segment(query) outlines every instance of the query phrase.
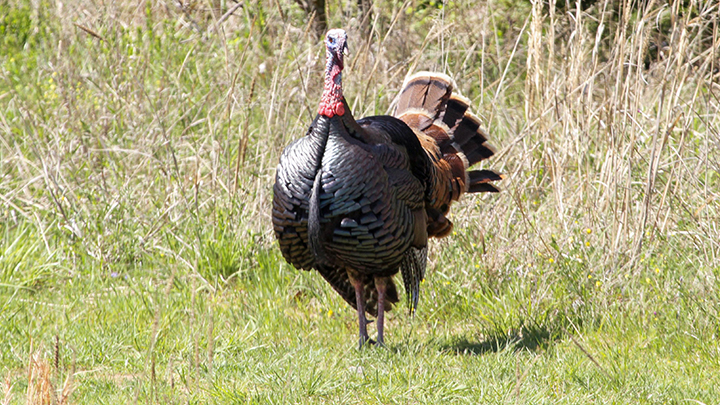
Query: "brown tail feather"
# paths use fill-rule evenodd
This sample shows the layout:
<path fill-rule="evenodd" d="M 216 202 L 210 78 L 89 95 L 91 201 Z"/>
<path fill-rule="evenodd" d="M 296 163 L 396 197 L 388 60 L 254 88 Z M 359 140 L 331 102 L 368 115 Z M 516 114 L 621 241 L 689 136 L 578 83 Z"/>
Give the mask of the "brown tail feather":
<path fill-rule="evenodd" d="M 469 107 L 470 102 L 464 97 L 457 94 L 453 94 L 448 101 L 445 112 L 442 118 L 443 122 L 450 128 L 455 127 L 465 114 Z"/>
<path fill-rule="evenodd" d="M 418 109 L 423 110 L 429 113 L 433 120 L 437 119 L 445 110 L 447 102 L 450 97 L 455 86 L 451 78 L 446 75 L 439 73 L 421 72 L 406 79 L 401 93 L 399 99 L 395 115 L 398 117 L 410 109 Z"/>
<path fill-rule="evenodd" d="M 464 145 L 469 141 L 480 137 L 482 141 L 480 143 L 487 141 L 484 138 L 482 133 L 478 132 L 480 125 L 479 119 L 471 113 L 466 113 L 462 118 L 453 131 L 453 140 L 460 145 Z"/>
<path fill-rule="evenodd" d="M 479 184 L 475 184 L 470 186 L 468 190 L 468 193 L 489 192 L 497 193 L 497 192 L 501 191 L 491 183 L 481 183 Z"/>
<path fill-rule="evenodd" d="M 491 157 L 496 151 L 487 142 L 487 135 L 481 127 L 480 120 L 473 114 L 469 112 L 463 116 L 454 129 L 452 138 L 457 148 L 465 153 L 469 163 L 471 166 L 480 161 Z"/>
<path fill-rule="evenodd" d="M 468 172 L 468 193 L 481 192 L 499 192 L 499 189 L 489 182 L 502 180 L 504 176 L 492 170 L 476 170 Z"/>
<path fill-rule="evenodd" d="M 505 177 L 492 170 L 474 170 L 469 172 L 468 171 L 469 184 L 487 183 L 493 181 L 497 181 L 501 180 Z"/>
<path fill-rule="evenodd" d="M 430 236 L 442 237 L 451 231 L 453 225 L 445 216 L 451 202 L 459 199 L 461 195 L 467 192 L 495 192 L 500 191 L 489 182 L 503 179 L 500 175 L 489 170 L 469 171 L 469 167 L 493 155 L 495 151 L 487 142 L 488 136 L 482 128 L 479 118 L 469 111 L 470 101 L 459 94 L 453 94 L 453 89 L 457 86 L 451 78 L 441 73 L 420 72 L 407 78 L 399 97 L 395 115 L 415 130 L 425 150 L 433 161 L 435 175 L 430 186 L 431 193 L 428 197 L 430 204 L 428 214 L 428 232 Z"/>
<path fill-rule="evenodd" d="M 427 72 L 420 72 L 407 78 L 399 97 L 395 115 L 413 128 L 434 138 L 443 155 L 463 152 L 470 166 L 495 154 L 494 149 L 486 143 L 487 136 L 481 125 L 479 118 L 469 111 L 469 100 L 458 94 L 453 94 L 453 90 L 456 86 L 453 80 L 448 76 L 441 73 Z"/>

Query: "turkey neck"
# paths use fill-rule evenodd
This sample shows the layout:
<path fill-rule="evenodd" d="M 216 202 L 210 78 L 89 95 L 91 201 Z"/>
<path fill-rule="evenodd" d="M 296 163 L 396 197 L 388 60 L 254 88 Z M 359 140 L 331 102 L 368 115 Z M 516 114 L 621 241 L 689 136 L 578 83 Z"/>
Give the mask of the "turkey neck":
<path fill-rule="evenodd" d="M 330 264 L 324 249 L 321 232 L 320 211 L 320 197 L 322 185 L 322 162 L 329 137 L 339 136 L 343 132 L 348 132 L 345 128 L 349 122 L 355 125 L 350 112 L 346 114 L 345 101 L 343 96 L 342 85 L 343 56 L 335 54 L 328 48 L 325 55 L 327 59 L 323 93 L 319 104 L 318 113 L 313 129 L 309 135 L 314 138 L 319 148 L 315 177 L 309 201 L 308 243 L 315 256 L 318 263 L 323 264 Z M 344 129 L 339 130 L 340 126 Z"/>
<path fill-rule="evenodd" d="M 343 68 L 342 55 L 337 57 L 328 49 L 326 55 L 327 59 L 324 86 L 324 88 L 319 107 L 318 114 L 331 118 L 335 115 L 341 116 L 345 114 L 342 86 L 342 72 Z"/>

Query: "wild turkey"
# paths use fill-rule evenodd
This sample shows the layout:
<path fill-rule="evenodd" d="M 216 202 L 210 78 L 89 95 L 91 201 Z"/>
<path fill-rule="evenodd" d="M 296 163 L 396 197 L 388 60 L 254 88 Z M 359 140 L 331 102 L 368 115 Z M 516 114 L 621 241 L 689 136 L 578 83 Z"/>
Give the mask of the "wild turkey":
<path fill-rule="evenodd" d="M 328 32 L 325 40 L 327 60 L 323 93 L 317 115 L 305 136 L 293 142 L 284 150 L 276 173 L 272 217 L 275 232 L 284 258 L 295 267 L 304 270 L 316 269 L 358 313 L 360 346 L 369 341 L 366 313 L 377 317 L 377 344 L 383 344 L 384 313 L 398 302 L 398 294 L 392 276 L 401 270 L 411 312 L 417 309 L 420 283 L 425 273 L 428 237 L 443 237 L 450 233 L 453 225 L 446 216 L 451 203 L 467 192 L 498 192 L 492 182 L 503 177 L 492 170 L 467 171 L 470 166 L 493 155 L 478 119 L 468 111 L 469 101 L 453 92 L 454 82 L 445 74 L 424 72 L 411 76 L 405 81 L 394 116 L 374 116 L 355 121 L 343 96 L 341 79 L 347 42 L 345 30 L 333 29 Z"/>

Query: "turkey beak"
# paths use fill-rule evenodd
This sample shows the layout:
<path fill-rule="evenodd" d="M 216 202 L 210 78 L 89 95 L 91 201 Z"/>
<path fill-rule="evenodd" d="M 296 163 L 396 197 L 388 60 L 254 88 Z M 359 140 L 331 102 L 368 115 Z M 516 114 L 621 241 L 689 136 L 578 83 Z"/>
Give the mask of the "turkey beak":
<path fill-rule="evenodd" d="M 347 43 L 344 43 L 343 47 L 342 52 L 344 56 L 349 57 L 350 55 L 349 49 Z"/>

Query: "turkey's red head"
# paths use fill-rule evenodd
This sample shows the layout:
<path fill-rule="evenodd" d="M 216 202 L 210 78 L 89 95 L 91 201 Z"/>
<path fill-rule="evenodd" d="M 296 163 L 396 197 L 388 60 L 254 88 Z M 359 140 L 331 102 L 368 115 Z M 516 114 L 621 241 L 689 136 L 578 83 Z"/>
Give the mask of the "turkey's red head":
<path fill-rule="evenodd" d="M 337 115 L 342 116 L 345 112 L 343 101 L 341 76 L 344 65 L 344 57 L 348 50 L 347 41 L 347 35 L 345 31 L 341 29 L 333 29 L 327 32 L 325 41 L 326 49 L 326 67 L 324 91 L 320 103 L 318 113 L 325 116 L 330 117 Z"/>

